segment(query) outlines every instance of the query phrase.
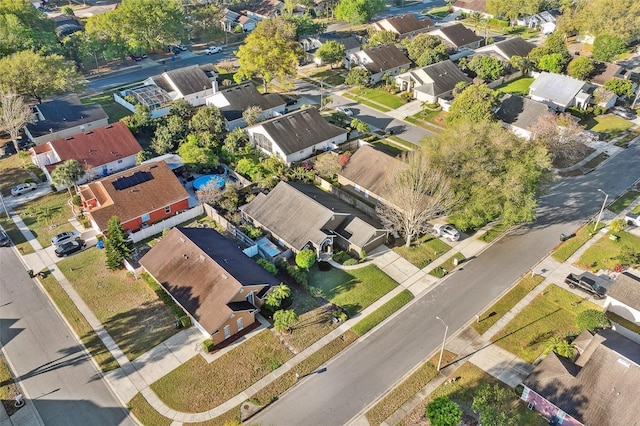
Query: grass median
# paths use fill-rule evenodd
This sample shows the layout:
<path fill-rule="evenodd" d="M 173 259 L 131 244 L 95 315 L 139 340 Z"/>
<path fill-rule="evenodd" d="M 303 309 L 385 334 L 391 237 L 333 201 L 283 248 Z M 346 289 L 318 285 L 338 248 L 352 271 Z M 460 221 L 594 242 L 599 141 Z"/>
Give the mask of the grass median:
<path fill-rule="evenodd" d="M 590 222 L 578 229 L 573 237 L 563 242 L 555 248 L 551 256 L 560 262 L 564 262 L 589 240 L 598 231 L 604 227 L 603 223 L 599 223 L 597 230 L 595 229 L 593 223 Z"/>

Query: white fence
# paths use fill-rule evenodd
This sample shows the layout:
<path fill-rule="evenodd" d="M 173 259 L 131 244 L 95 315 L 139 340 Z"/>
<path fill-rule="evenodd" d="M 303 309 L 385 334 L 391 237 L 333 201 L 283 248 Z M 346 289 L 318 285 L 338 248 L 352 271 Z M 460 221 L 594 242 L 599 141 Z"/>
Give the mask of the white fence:
<path fill-rule="evenodd" d="M 115 102 L 121 105 L 131 111 L 135 113 L 136 110 L 134 105 L 127 101 L 117 93 L 114 93 L 113 95 Z M 161 117 L 169 113 L 169 107 L 162 108 L 154 109 L 150 111 L 151 117 L 153 119 Z M 124 92 L 121 92 L 122 96 L 124 96 Z"/>
<path fill-rule="evenodd" d="M 198 205 L 179 214 L 177 214 L 161 222 L 156 223 L 148 227 L 131 234 L 128 238 L 135 243 L 160 233 L 166 228 L 171 228 L 196 217 L 204 214 L 204 209 L 202 205 Z"/>

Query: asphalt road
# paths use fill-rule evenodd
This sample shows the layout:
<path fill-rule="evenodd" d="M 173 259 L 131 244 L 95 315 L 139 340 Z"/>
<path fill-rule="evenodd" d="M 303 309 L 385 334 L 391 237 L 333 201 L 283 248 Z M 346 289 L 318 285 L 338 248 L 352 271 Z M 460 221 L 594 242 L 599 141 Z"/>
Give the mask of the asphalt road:
<path fill-rule="evenodd" d="M 13 370 L 15 376 L 26 397 L 32 400 L 45 425 L 49 426 L 88 425 L 132 425 L 136 424 L 114 395 L 84 351 L 43 292 L 29 276 L 13 248 L 0 247 L 0 345 Z"/>
<path fill-rule="evenodd" d="M 555 183 L 548 194 L 541 198 L 537 221 L 516 230 L 467 263 L 434 288 L 422 295 L 399 315 L 368 337 L 352 346 L 327 364 L 325 372 L 309 376 L 251 421 L 267 425 L 346 425 L 381 394 L 415 366 L 424 361 L 440 347 L 444 326 L 435 317 L 441 317 L 453 332 L 472 320 L 476 313 L 482 312 L 490 303 L 547 254 L 559 241 L 559 234 L 573 232 L 579 223 L 598 213 L 603 200 L 599 187 L 612 196 L 623 192 L 640 177 L 640 171 L 636 166 L 640 153 L 640 147 L 634 145 L 590 174 L 576 178 L 564 179 Z"/>

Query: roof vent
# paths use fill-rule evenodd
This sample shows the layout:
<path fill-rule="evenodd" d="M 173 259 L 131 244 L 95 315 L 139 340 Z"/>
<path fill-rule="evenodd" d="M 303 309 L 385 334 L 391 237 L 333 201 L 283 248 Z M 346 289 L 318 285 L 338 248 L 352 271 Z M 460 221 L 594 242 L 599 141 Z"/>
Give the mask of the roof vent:
<path fill-rule="evenodd" d="M 75 138 L 71 137 L 68 137 L 64 139 L 68 141 L 70 140 L 73 140 Z"/>
<path fill-rule="evenodd" d="M 85 135 L 89 135 L 93 134 L 93 131 L 88 131 L 90 132 L 86 132 Z"/>
<path fill-rule="evenodd" d="M 183 254 L 183 258 L 185 261 L 189 259 L 189 256 L 185 254 Z"/>
<path fill-rule="evenodd" d="M 104 128 L 109 129 L 113 128 L 113 126 L 111 125 L 109 125 Z"/>

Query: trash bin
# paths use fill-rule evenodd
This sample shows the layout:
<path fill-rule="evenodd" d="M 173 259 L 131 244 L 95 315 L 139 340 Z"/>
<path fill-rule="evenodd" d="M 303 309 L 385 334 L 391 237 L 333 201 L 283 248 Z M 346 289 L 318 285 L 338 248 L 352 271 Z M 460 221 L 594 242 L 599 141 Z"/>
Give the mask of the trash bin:
<path fill-rule="evenodd" d="M 182 327 L 182 322 L 179 320 L 175 320 L 174 323 L 174 328 L 177 329 L 181 329 Z"/>
<path fill-rule="evenodd" d="M 562 233 L 560 235 L 560 241 L 563 242 L 567 240 L 568 238 L 568 236 L 566 234 Z"/>
<path fill-rule="evenodd" d="M 27 271 L 30 278 L 34 278 L 34 273 L 32 269 L 30 269 Z"/>
<path fill-rule="evenodd" d="M 96 245 L 97 245 L 98 249 L 103 249 L 104 247 L 104 242 L 101 240 L 99 240 Z"/>

